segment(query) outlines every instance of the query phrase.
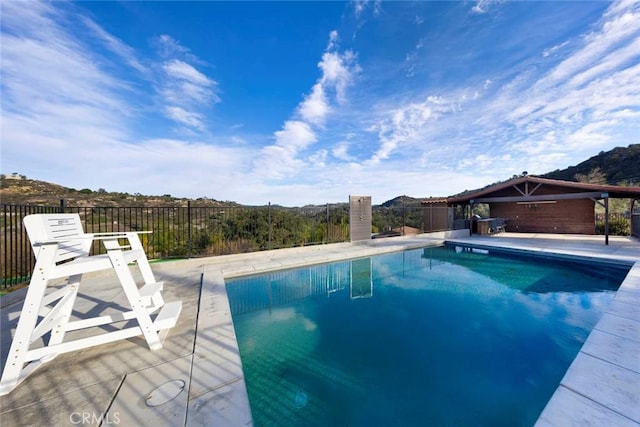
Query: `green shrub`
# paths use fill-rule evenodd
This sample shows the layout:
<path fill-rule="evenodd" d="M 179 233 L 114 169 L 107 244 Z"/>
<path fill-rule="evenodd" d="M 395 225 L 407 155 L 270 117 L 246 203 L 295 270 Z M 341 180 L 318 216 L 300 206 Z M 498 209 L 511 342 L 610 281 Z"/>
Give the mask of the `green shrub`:
<path fill-rule="evenodd" d="M 630 221 L 627 219 L 613 219 L 609 221 L 609 235 L 626 236 L 630 236 Z M 605 235 L 605 225 L 604 221 L 597 221 L 596 224 L 596 234 Z"/>

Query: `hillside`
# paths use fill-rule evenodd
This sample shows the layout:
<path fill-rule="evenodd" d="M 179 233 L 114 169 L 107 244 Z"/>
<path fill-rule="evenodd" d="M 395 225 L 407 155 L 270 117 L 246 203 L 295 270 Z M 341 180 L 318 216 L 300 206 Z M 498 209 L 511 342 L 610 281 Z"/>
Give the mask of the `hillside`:
<path fill-rule="evenodd" d="M 66 205 L 76 207 L 98 206 L 107 207 L 125 206 L 129 207 L 140 206 L 161 206 L 172 207 L 187 206 L 189 199 L 185 198 L 176 198 L 169 195 L 157 196 L 147 196 L 139 194 L 133 194 L 113 192 L 109 192 L 103 189 L 96 191 L 85 189 L 78 190 L 38 180 L 2 177 L 0 184 L 0 203 L 6 204 L 56 206 L 60 204 L 61 199 L 65 200 Z M 193 206 L 220 206 L 239 205 L 233 202 L 222 202 L 206 198 L 191 200 Z"/>
<path fill-rule="evenodd" d="M 404 195 L 402 196 L 398 196 L 379 205 L 386 208 L 395 207 L 407 206 L 405 207 L 416 206 L 420 206 L 422 199 L 415 198 Z"/>
<path fill-rule="evenodd" d="M 601 170 L 606 178 L 606 184 L 617 185 L 622 183 L 640 185 L 640 144 L 633 144 L 626 147 L 617 147 L 612 150 L 605 152 L 601 152 L 585 161 L 562 170 L 557 170 L 540 176 L 546 178 L 573 181 L 577 181 L 576 174 L 587 175 L 592 171 L 597 168 Z"/>

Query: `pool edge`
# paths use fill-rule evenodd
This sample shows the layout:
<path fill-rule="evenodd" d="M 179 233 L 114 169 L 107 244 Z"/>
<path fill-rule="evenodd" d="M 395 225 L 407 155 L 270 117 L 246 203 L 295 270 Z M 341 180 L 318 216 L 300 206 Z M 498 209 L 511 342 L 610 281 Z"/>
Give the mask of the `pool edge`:
<path fill-rule="evenodd" d="M 565 425 L 569 422 L 575 425 L 640 425 L 640 359 L 637 349 L 640 345 L 640 262 L 636 260 L 600 319 L 583 344 L 578 354 L 569 367 L 556 390 L 538 418 L 536 427 Z"/>
<path fill-rule="evenodd" d="M 554 248 L 541 248 L 522 246 L 515 247 L 503 241 L 498 244 L 482 244 L 472 237 L 443 236 L 443 238 L 422 238 L 412 241 L 408 239 L 402 243 L 381 245 L 369 242 L 343 245 L 348 250 L 322 255 L 303 255 L 297 252 L 291 260 L 269 258 L 264 262 L 241 267 L 215 267 L 208 273 L 218 277 L 224 290 L 224 303 L 229 313 L 232 326 L 233 322 L 231 317 L 225 283 L 226 279 L 331 262 L 358 258 L 449 243 L 454 244 L 459 243 L 489 249 L 497 249 L 559 259 L 586 261 L 590 260 L 632 267 L 612 300 L 616 300 L 620 291 L 630 291 L 636 294 L 636 308 L 640 307 L 640 261 L 631 262 L 630 257 L 622 257 L 615 254 L 590 254 Z M 629 425 L 640 426 L 640 422 L 612 410 L 594 400 L 588 399 L 562 383 L 569 374 L 568 370 L 560 385 L 545 407 L 536 424 L 538 426 L 557 425 L 569 422 L 580 422 L 582 414 L 590 414 L 584 419 L 590 421 L 601 419 L 607 420 L 624 421 Z M 240 397 L 240 406 L 245 404 L 250 418 L 251 414 L 243 373 L 236 383 L 240 384 L 246 398 Z M 567 395 L 575 403 L 569 406 L 557 399 Z M 593 332 L 592 331 L 569 369 L 573 366 Z M 240 353 L 233 329 L 233 339 L 235 350 Z M 574 409 L 575 405 L 584 404 L 587 399 L 587 408 Z M 637 377 L 636 384 L 640 384 L 640 372 Z M 600 325 L 602 317 L 594 329 Z M 561 412 L 553 412 L 559 407 Z M 251 421 L 244 425 L 253 425 Z M 607 307 L 604 314 L 609 314 Z M 590 424 L 593 425 L 602 425 L 602 423 Z M 353 252 L 354 247 L 360 249 Z M 556 399 L 556 394 L 561 397 Z"/>

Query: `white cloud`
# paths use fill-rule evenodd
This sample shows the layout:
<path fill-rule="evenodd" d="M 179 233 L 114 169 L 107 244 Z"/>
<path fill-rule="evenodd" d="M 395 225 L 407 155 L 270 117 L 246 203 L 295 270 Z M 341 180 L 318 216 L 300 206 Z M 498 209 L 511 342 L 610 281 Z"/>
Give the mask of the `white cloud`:
<path fill-rule="evenodd" d="M 323 85 L 320 83 L 316 83 L 313 87 L 312 91 L 299 106 L 299 112 L 303 119 L 317 125 L 323 124 L 327 115 L 331 109 L 328 103 L 328 101 L 325 95 Z"/>
<path fill-rule="evenodd" d="M 261 151 L 261 155 L 256 160 L 254 165 L 255 175 L 273 179 L 281 179 L 294 176 L 300 170 L 304 168 L 307 163 L 305 161 L 298 158 L 299 152 L 305 149 L 309 146 L 317 141 L 317 137 L 309 125 L 305 122 L 293 120 L 285 121 L 282 129 L 274 133 L 275 140 L 275 144 L 264 147 Z"/>
<path fill-rule="evenodd" d="M 43 179 L 73 188 L 104 188 L 114 191 L 185 195 L 195 191 L 201 195 L 211 195 L 212 182 L 224 190 L 218 194 L 233 199 L 232 184 L 247 167 L 254 153 L 247 147 L 220 148 L 212 144 L 182 140 L 140 138 L 134 129 L 144 108 L 136 106 L 133 85 L 120 79 L 109 71 L 111 57 L 103 55 L 82 41 L 82 35 L 71 31 L 63 25 L 71 19 L 66 9 L 67 4 L 36 2 L 4 2 L 2 6 L 2 117 L 2 166 L 36 179 Z M 196 128 L 203 126 L 199 114 L 170 104 L 158 113 L 170 115 L 177 122 Z M 98 33 L 102 41 L 112 43 L 109 50 L 128 65 L 136 54 L 121 41 L 95 27 L 90 30 Z M 202 83 L 202 79 L 183 68 L 185 78 L 189 76 Z M 181 179 L 168 179 L 171 171 L 179 171 Z M 143 80 L 150 77 L 143 73 Z"/>
<path fill-rule="evenodd" d="M 559 82 L 563 83 L 577 74 L 589 70 L 596 64 L 600 63 L 604 57 L 614 51 L 619 53 L 622 46 L 632 37 L 631 42 L 632 44 L 640 31 L 640 11 L 625 11 L 618 15 L 610 16 L 610 20 L 604 21 L 599 29 L 590 33 L 585 36 L 582 48 L 571 54 L 557 66 L 544 78 L 537 82 L 535 89 L 543 91 L 555 87 Z M 627 52 L 626 57 L 628 59 L 638 56 L 638 50 L 634 52 Z"/>
<path fill-rule="evenodd" d="M 66 31 L 58 22 L 65 20 L 52 4 L 35 2 L 27 3 L 5 2 L 2 6 L 3 19 L 1 52 L 2 60 L 2 135 L 3 163 L 6 159 L 22 161 L 28 159 L 34 160 L 34 165 L 44 164 L 51 157 L 48 153 L 58 147 L 65 150 L 73 150 L 76 144 L 90 150 L 104 141 L 109 141 L 121 135 L 135 106 L 124 101 L 121 93 L 133 90 L 127 84 L 120 81 L 100 68 L 95 54 Z"/>
<path fill-rule="evenodd" d="M 337 48 L 337 44 L 339 41 L 339 35 L 337 31 L 336 30 L 332 30 L 329 35 L 329 41 L 326 50 L 331 50 Z"/>
<path fill-rule="evenodd" d="M 196 56 L 187 48 L 183 46 L 171 36 L 166 34 L 163 34 L 153 39 L 153 42 L 159 54 L 163 58 L 180 58 L 186 61 L 192 62 L 197 64 L 201 63 L 200 59 Z"/>
<path fill-rule="evenodd" d="M 328 155 L 328 151 L 324 149 L 321 149 L 309 157 L 309 162 L 312 166 L 313 167 L 320 168 L 324 168 L 326 165 L 326 163 Z"/>
<path fill-rule="evenodd" d="M 354 75 L 361 71 L 356 61 L 356 56 L 352 51 L 348 50 L 342 54 L 335 52 L 324 52 L 322 60 L 318 65 L 321 69 L 323 74 L 319 82 L 326 88 L 334 89 L 336 93 L 336 98 L 338 102 L 344 102 L 346 99 L 346 89 L 352 81 Z"/>
<path fill-rule="evenodd" d="M 362 14 L 366 7 L 368 2 L 367 0 L 355 0 L 353 3 L 356 16 L 357 17 L 358 17 Z"/>
<path fill-rule="evenodd" d="M 282 130 L 275 132 L 276 145 L 277 145 L 291 152 L 295 152 L 304 148 L 317 141 L 317 137 L 308 124 L 300 121 L 289 120 L 285 122 Z"/>
<path fill-rule="evenodd" d="M 364 13 L 368 9 L 371 7 L 374 15 L 378 15 L 382 12 L 381 6 L 382 0 L 376 0 L 372 1 L 370 0 L 356 0 L 353 2 L 354 10 L 356 18 L 360 18 Z"/>
<path fill-rule="evenodd" d="M 145 74 L 149 71 L 138 59 L 133 49 L 121 40 L 106 31 L 92 20 L 86 17 L 82 17 L 82 20 L 87 27 L 98 36 L 110 50 L 122 58 L 129 65 L 135 69 Z"/>
<path fill-rule="evenodd" d="M 566 136 L 563 142 L 569 148 L 575 147 L 576 148 L 598 147 L 610 141 L 612 137 L 606 131 L 611 128 L 612 121 L 601 121 L 599 122 L 592 122 L 588 123 Z"/>
<path fill-rule="evenodd" d="M 487 12 L 492 2 L 492 0 L 476 0 L 475 4 L 472 8 L 471 11 L 474 13 L 479 14 L 483 14 Z"/>
<path fill-rule="evenodd" d="M 215 91 L 216 82 L 210 79 L 190 65 L 180 60 L 174 60 L 164 63 L 162 67 L 166 76 L 163 88 L 159 91 L 168 103 L 178 104 L 184 107 L 188 107 L 193 108 L 197 105 L 206 106 L 215 103 L 220 102 L 220 99 Z"/>
<path fill-rule="evenodd" d="M 534 68 L 527 68 L 505 83 L 492 79 L 496 94 L 481 94 L 482 105 L 467 104 L 467 115 L 476 115 L 477 134 L 484 134 L 492 128 L 500 131 L 491 137 L 494 144 L 504 141 L 504 146 L 496 151 L 513 150 L 514 161 L 523 163 L 523 168 L 531 171 L 535 168 L 524 164 L 527 160 L 530 165 L 543 165 L 551 169 L 537 171 L 542 172 L 568 166 L 565 162 L 573 158 L 579 161 L 599 150 L 612 144 L 624 145 L 637 141 L 621 139 L 625 134 L 615 129 L 638 129 L 629 113 L 640 110 L 640 7 L 622 8 L 614 2 L 597 28 L 583 37 L 561 44 L 564 57 L 558 64 L 541 74 L 536 73 Z"/>
<path fill-rule="evenodd" d="M 605 76 L 613 70 L 624 68 L 627 64 L 638 63 L 640 60 L 640 37 L 627 44 L 617 49 L 610 53 L 604 55 L 596 64 L 577 74 L 568 82 L 568 86 L 580 87 L 584 84 L 592 81 L 601 76 Z M 640 19 L 640 14 L 637 18 Z"/>
<path fill-rule="evenodd" d="M 430 122 L 434 122 L 444 114 L 453 111 L 450 102 L 439 96 L 427 96 L 425 101 L 419 102 L 414 102 L 394 108 L 386 112 L 376 127 L 379 136 L 380 146 L 367 162 L 374 165 L 388 158 L 402 145 L 415 149 L 414 145 L 425 138 L 425 132 Z"/>
<path fill-rule="evenodd" d="M 612 4 L 617 13 L 605 13 L 602 22 L 585 36 L 562 43 L 547 51 L 547 55 L 563 53 L 563 60 L 546 70 L 542 66 L 516 68 L 509 80 L 488 74 L 473 87 L 453 89 L 436 94 L 406 93 L 379 102 L 372 111 L 376 124 L 368 129 L 377 132 L 377 144 L 365 165 L 378 167 L 404 159 L 409 164 L 416 163 L 425 168 L 466 170 L 470 167 L 498 180 L 525 169 L 539 174 L 569 165 L 572 159 L 580 161 L 603 148 L 637 142 L 637 139 L 621 139 L 640 128 L 634 121 L 640 110 L 640 15 L 638 11 Z"/>
<path fill-rule="evenodd" d="M 298 105 L 296 112 L 301 120 L 287 120 L 284 124 L 282 129 L 274 133 L 276 143 L 262 149 L 261 157 L 256 162 L 256 168 L 260 174 L 279 179 L 294 176 L 308 165 L 308 161 L 298 158 L 301 152 L 318 140 L 316 133 L 311 126 L 322 128 L 331 112 L 334 98 L 336 104 L 346 102 L 346 89 L 355 73 L 359 72 L 355 54 L 350 51 L 341 54 L 332 50 L 337 49 L 338 32 L 334 30 L 329 33 L 329 41 L 327 49 L 318 65 L 322 74 L 313 86 L 310 94 Z M 309 158 L 310 163 L 318 165 L 325 165 L 328 150 L 321 150 Z M 322 158 L 318 157 L 318 153 L 322 153 Z"/>
<path fill-rule="evenodd" d="M 198 109 L 208 107 L 220 101 L 217 91 L 217 82 L 211 79 L 191 65 L 179 59 L 174 59 L 163 62 L 162 67 L 164 75 L 163 83 L 158 91 L 165 105 L 165 116 L 179 124 L 200 132 L 207 131 L 203 119 L 203 115 Z M 166 38 L 165 43 L 170 39 L 172 47 L 176 43 L 172 38 Z"/>
<path fill-rule="evenodd" d="M 202 120 L 202 116 L 196 113 L 187 111 L 180 107 L 174 106 L 167 106 L 165 111 L 167 117 L 175 121 L 196 129 L 203 130 L 204 126 Z"/>
<path fill-rule="evenodd" d="M 511 155 L 508 154 L 504 155 L 498 155 L 494 156 L 487 154 L 480 154 L 470 158 L 465 158 L 460 160 L 455 168 L 460 172 L 473 168 L 473 172 L 486 174 L 497 168 L 504 171 L 508 168 L 504 168 L 512 161 Z"/>
<path fill-rule="evenodd" d="M 542 56 L 546 58 L 556 53 L 561 49 L 569 44 L 569 43 L 570 42 L 566 41 L 562 43 L 554 46 L 543 51 Z"/>
<path fill-rule="evenodd" d="M 173 78 L 190 82 L 193 84 L 206 87 L 214 85 L 216 83 L 190 65 L 180 60 L 173 59 L 173 60 L 164 63 L 163 68 L 167 75 Z"/>
<path fill-rule="evenodd" d="M 351 161 L 355 159 L 348 153 L 349 148 L 349 144 L 346 142 L 342 142 L 338 144 L 332 149 L 331 154 L 336 158 L 345 161 Z"/>
<path fill-rule="evenodd" d="M 302 119 L 310 122 L 315 125 L 323 125 L 327 117 L 332 112 L 330 95 L 332 95 L 336 102 L 343 103 L 346 101 L 346 89 L 351 82 L 354 74 L 360 71 L 360 69 L 356 62 L 356 56 L 350 50 L 342 54 L 336 52 L 326 52 L 322 55 L 322 60 L 317 64 L 323 73 L 314 85 L 310 94 L 305 97 L 298 107 L 298 111 Z M 330 33 L 330 41 L 328 49 L 333 49 L 338 36 L 335 30 Z"/>

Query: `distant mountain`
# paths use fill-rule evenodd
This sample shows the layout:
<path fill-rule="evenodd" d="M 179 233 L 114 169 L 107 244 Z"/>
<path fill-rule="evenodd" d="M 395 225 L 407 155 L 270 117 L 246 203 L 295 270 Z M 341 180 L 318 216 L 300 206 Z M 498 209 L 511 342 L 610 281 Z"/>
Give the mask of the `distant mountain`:
<path fill-rule="evenodd" d="M 398 196 L 381 204 L 380 206 L 385 208 L 407 206 L 405 207 L 414 206 L 420 206 L 423 199 L 415 198 L 404 195 L 402 196 Z"/>
<path fill-rule="evenodd" d="M 540 176 L 546 178 L 573 181 L 577 181 L 576 174 L 587 175 L 596 168 L 600 169 L 604 175 L 606 180 L 606 184 L 615 185 L 623 183 L 627 184 L 640 185 L 640 144 L 633 144 L 626 147 L 618 147 L 606 152 L 602 152 L 575 166 L 572 166 L 562 170 L 556 170 Z"/>

